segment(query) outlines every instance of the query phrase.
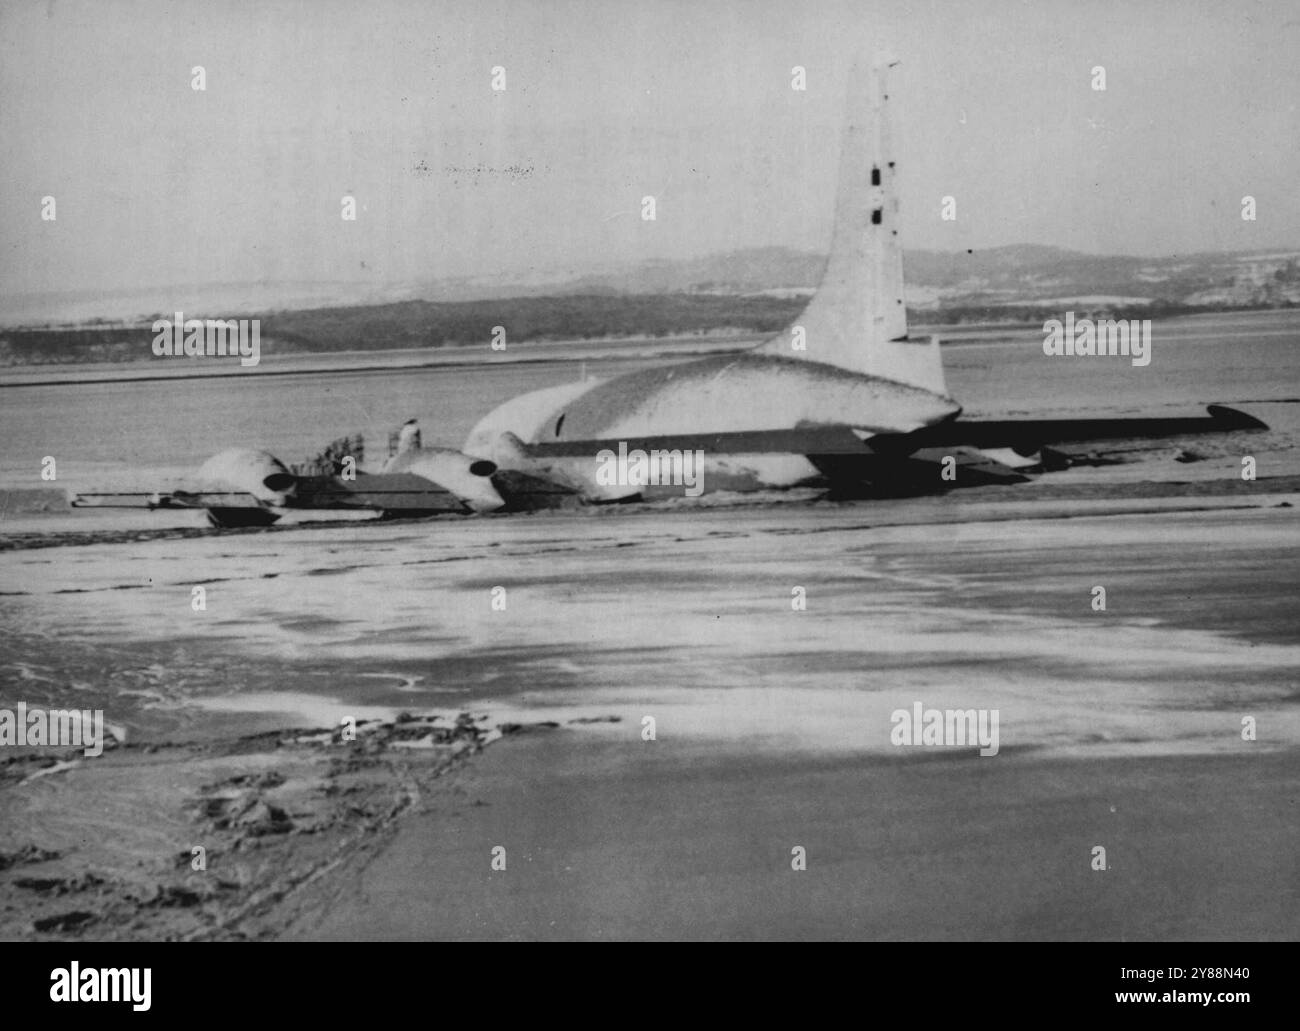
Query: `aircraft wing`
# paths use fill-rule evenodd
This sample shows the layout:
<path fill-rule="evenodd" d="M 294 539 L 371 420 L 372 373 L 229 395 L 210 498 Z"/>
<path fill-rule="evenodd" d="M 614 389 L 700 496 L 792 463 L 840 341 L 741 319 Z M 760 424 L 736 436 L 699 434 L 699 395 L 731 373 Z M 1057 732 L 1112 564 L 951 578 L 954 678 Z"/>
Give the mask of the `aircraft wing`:
<path fill-rule="evenodd" d="M 1045 446 L 1103 440 L 1150 439 L 1205 433 L 1219 433 L 1267 429 L 1266 424 L 1247 414 L 1223 405 L 1208 405 L 1207 416 L 1194 417 L 975 421 L 955 420 L 894 437 L 887 441 L 877 440 L 877 447 L 890 446 L 925 448 L 963 445 L 981 449 L 1009 448 L 1021 454 L 1030 454 Z"/>
<path fill-rule="evenodd" d="M 1254 417 L 1225 406 L 1210 404 L 1206 417 L 971 421 L 957 419 L 907 433 L 884 432 L 865 427 L 802 423 L 791 429 L 651 436 L 640 438 L 576 440 L 521 444 L 527 455 L 546 458 L 592 457 L 602 450 L 616 450 L 622 445 L 628 450 L 703 450 L 708 454 L 754 454 L 787 453 L 814 456 L 873 456 L 904 457 L 926 449 L 961 446 L 983 450 L 1008 448 L 1027 455 L 1047 445 L 1101 440 L 1158 438 L 1200 433 L 1268 429 L 1265 424 Z"/>
<path fill-rule="evenodd" d="M 622 445 L 628 450 L 703 450 L 708 454 L 759 454 L 780 453 L 803 454 L 871 454 L 865 442 L 875 431 L 854 429 L 846 425 L 824 425 L 802 424 L 794 429 L 665 435 L 637 438 L 576 440 L 521 444 L 529 456 L 549 458 L 574 457 L 592 457 L 602 450 L 616 450 Z"/>
<path fill-rule="evenodd" d="M 906 433 L 880 432 L 864 427 L 802 423 L 792 429 L 651 436 L 642 438 L 557 441 L 516 445 L 528 456 L 539 460 L 593 458 L 603 450 L 703 450 L 706 455 L 801 454 L 832 484 L 850 485 L 867 481 L 905 487 L 909 484 L 934 484 L 938 470 L 951 459 L 955 464 L 953 485 L 1025 482 L 1024 468 L 1039 465 L 1039 459 L 1026 461 L 1023 456 L 1040 454 L 1044 468 L 1060 468 L 1070 463 L 1069 445 L 1094 441 L 1162 438 L 1204 433 L 1221 433 L 1267 429 L 1265 423 L 1227 406 L 1210 405 L 1206 417 L 967 421 L 956 419 Z"/>
<path fill-rule="evenodd" d="M 158 509 L 163 508 L 208 509 L 213 508 L 262 508 L 263 504 L 250 493 L 233 491 L 191 491 L 177 490 L 166 492 L 74 492 L 69 495 L 70 507 L 105 507 Z"/>
<path fill-rule="evenodd" d="M 990 482 L 1020 482 L 1027 479 L 1009 466 L 968 446 L 936 449 L 909 434 L 883 433 L 846 425 L 801 424 L 792 429 L 688 435 L 666 435 L 615 440 L 582 440 L 519 444 L 526 455 L 539 460 L 593 458 L 602 450 L 650 451 L 701 450 L 707 455 L 795 454 L 805 456 L 819 472 L 832 482 L 851 483 L 869 479 L 887 469 L 898 475 L 900 466 L 910 466 L 909 476 L 917 480 L 926 474 L 917 470 L 939 465 L 950 451 L 961 470 L 963 484 Z"/>
<path fill-rule="evenodd" d="M 300 509 L 369 509 L 393 512 L 467 512 L 471 510 L 457 494 L 424 477 L 411 473 L 360 474 L 352 481 L 337 476 L 299 477 L 296 495 L 292 500 L 292 507 Z"/>
<path fill-rule="evenodd" d="M 297 493 L 285 507 L 312 510 L 345 509 L 368 509 L 388 511 L 468 511 L 456 494 L 414 474 L 362 475 L 355 481 L 345 481 L 336 477 L 304 477 L 299 479 Z M 102 507 L 158 509 L 169 508 L 202 509 L 255 509 L 267 507 L 250 493 L 234 491 L 193 491 L 176 490 L 167 492 L 78 492 L 70 495 L 71 507 Z"/>
<path fill-rule="evenodd" d="M 265 520 L 273 521 L 288 511 L 318 511 L 339 510 L 413 514 L 464 513 L 497 507 L 502 503 L 486 476 L 469 477 L 454 481 L 455 490 L 443 484 L 423 470 L 424 474 L 405 471 L 377 474 L 357 473 L 355 478 L 332 475 L 294 476 L 292 490 L 273 503 L 248 491 L 225 489 L 178 489 L 150 492 L 70 492 L 69 501 L 74 508 L 204 509 L 211 513 L 229 513 L 220 517 L 235 525 L 245 525 L 256 513 L 258 526 Z M 237 515 L 237 510 L 250 510 L 249 517 Z"/>

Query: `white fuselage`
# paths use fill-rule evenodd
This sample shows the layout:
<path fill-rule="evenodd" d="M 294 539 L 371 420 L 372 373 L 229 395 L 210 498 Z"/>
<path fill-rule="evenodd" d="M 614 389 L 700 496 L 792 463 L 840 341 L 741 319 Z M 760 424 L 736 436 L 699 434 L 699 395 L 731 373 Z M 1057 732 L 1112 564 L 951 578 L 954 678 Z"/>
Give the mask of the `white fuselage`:
<path fill-rule="evenodd" d="M 528 444 L 594 440 L 612 442 L 662 436 L 794 429 L 802 425 L 850 425 L 864 434 L 903 433 L 953 417 L 961 409 L 952 399 L 921 389 L 828 365 L 753 352 L 746 352 L 639 371 L 605 381 L 594 381 L 526 394 L 499 407 L 473 429 L 465 446 L 466 453 L 490 458 L 502 467 L 536 473 L 536 464 L 521 454 L 512 455 L 496 443 L 508 432 Z M 706 455 L 704 469 L 705 490 L 737 490 L 792 486 L 815 477 L 818 471 L 804 456 L 790 453 Z M 563 459 L 566 482 L 591 480 L 590 497 L 608 500 L 619 495 L 596 483 L 597 460 L 593 455 Z M 557 460 L 547 462 L 553 475 Z M 642 493 L 630 488 L 623 495 Z"/>

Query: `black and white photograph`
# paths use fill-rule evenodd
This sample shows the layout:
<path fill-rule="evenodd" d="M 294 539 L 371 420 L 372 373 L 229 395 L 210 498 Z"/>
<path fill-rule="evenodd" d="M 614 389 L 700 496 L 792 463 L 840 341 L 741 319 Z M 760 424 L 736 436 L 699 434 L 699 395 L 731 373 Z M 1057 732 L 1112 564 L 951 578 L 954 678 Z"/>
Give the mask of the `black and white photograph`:
<path fill-rule="evenodd" d="M 148 1008 L 149 982 L 100 969 L 70 946 L 171 942 L 590 941 L 1268 943 L 1300 936 L 1300 11 L 1293 2 L 780 0 L 17 1 L 0 8 L 0 940 L 47 946 L 50 1001 Z M 1159 1003 L 1251 1011 L 1246 954 L 1216 946 L 1096 982 L 1114 1012 Z"/>

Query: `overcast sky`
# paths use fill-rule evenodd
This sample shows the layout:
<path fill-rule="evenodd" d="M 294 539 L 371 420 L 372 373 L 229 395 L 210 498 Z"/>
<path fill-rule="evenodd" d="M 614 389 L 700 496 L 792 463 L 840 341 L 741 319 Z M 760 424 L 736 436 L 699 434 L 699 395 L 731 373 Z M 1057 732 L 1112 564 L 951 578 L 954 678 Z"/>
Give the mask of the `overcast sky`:
<path fill-rule="evenodd" d="M 685 257 L 763 244 L 827 250 L 844 92 L 853 48 L 885 46 L 904 61 L 893 80 L 905 247 L 955 250 L 1031 242 L 1105 253 L 1151 254 L 1300 245 L 1300 5 L 1290 2 L 883 2 L 572 0 L 566 2 L 256 3 L 7 3 L 0 15 L 0 221 L 0 291 L 113 289 L 266 279 L 389 283 L 441 277 L 593 269 L 648 258 Z M 657 196 L 656 222 L 638 217 L 642 195 Z M 57 223 L 40 221 L 41 197 L 56 197 Z M 357 197 L 358 221 L 340 219 L 342 195 Z M 1241 221 L 1241 197 L 1256 197 L 1258 221 Z M 957 221 L 939 219 L 943 195 L 957 198 Z M 793 65 L 807 68 L 807 91 L 791 90 Z M 192 66 L 206 68 L 206 92 L 191 89 Z M 506 91 L 491 90 L 492 67 L 506 68 Z M 1093 66 L 1105 66 L 1106 91 L 1091 89 Z"/>

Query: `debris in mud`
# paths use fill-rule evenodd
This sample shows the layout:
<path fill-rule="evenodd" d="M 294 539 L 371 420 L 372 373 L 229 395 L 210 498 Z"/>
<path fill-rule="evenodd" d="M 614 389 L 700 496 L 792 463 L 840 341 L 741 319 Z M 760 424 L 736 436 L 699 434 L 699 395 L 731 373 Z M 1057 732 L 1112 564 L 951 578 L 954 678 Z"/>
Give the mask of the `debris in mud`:
<path fill-rule="evenodd" d="M 438 778 L 500 736 L 529 728 L 521 725 L 490 727 L 485 716 L 463 713 L 455 718 L 405 713 L 391 721 L 362 721 L 355 739 L 341 739 L 337 729 L 301 728 L 260 733 L 218 742 L 125 744 L 104 760 L 36 780 L 31 773 L 56 768 L 59 760 L 50 754 L 13 757 L 0 768 L 0 790 L 22 790 L 32 814 L 41 812 L 40 797 L 59 791 L 60 805 L 85 808 L 85 815 L 62 826 L 83 826 L 110 806 L 157 816 L 131 825 L 129 832 L 88 840 L 44 823 L 0 824 L 0 892 L 11 900 L 0 913 L 0 938 L 77 937 L 89 927 L 106 940 L 146 937 L 155 940 L 258 937 L 274 926 L 269 914 L 298 888 L 376 847 L 397 818 L 417 804 Z M 51 865 L 38 876 L 22 869 L 37 862 Z M 75 791 L 67 792 L 67 778 L 78 778 Z"/>
<path fill-rule="evenodd" d="M 16 878 L 11 882 L 14 886 L 41 894 L 59 896 L 86 891 L 100 886 L 105 883 L 103 879 L 92 873 L 86 873 L 76 877 L 24 877 Z"/>
<path fill-rule="evenodd" d="M 10 868 L 10 867 L 37 863 L 58 859 L 61 855 L 58 851 L 42 849 L 34 845 L 30 844 L 14 852 L 0 852 L 0 872 Z"/>
<path fill-rule="evenodd" d="M 253 836 L 287 833 L 295 828 L 293 823 L 283 809 L 265 802 L 257 802 L 233 821 L 233 826 Z"/>
<path fill-rule="evenodd" d="M 32 925 L 35 931 L 44 933 L 76 931 L 96 921 L 97 917 L 94 913 L 83 911 L 74 911 L 69 913 L 33 920 Z"/>
<path fill-rule="evenodd" d="M 530 731 L 559 728 L 560 724 L 555 721 L 541 721 L 533 724 L 503 723 L 498 728 L 503 736 L 525 733 Z"/>

